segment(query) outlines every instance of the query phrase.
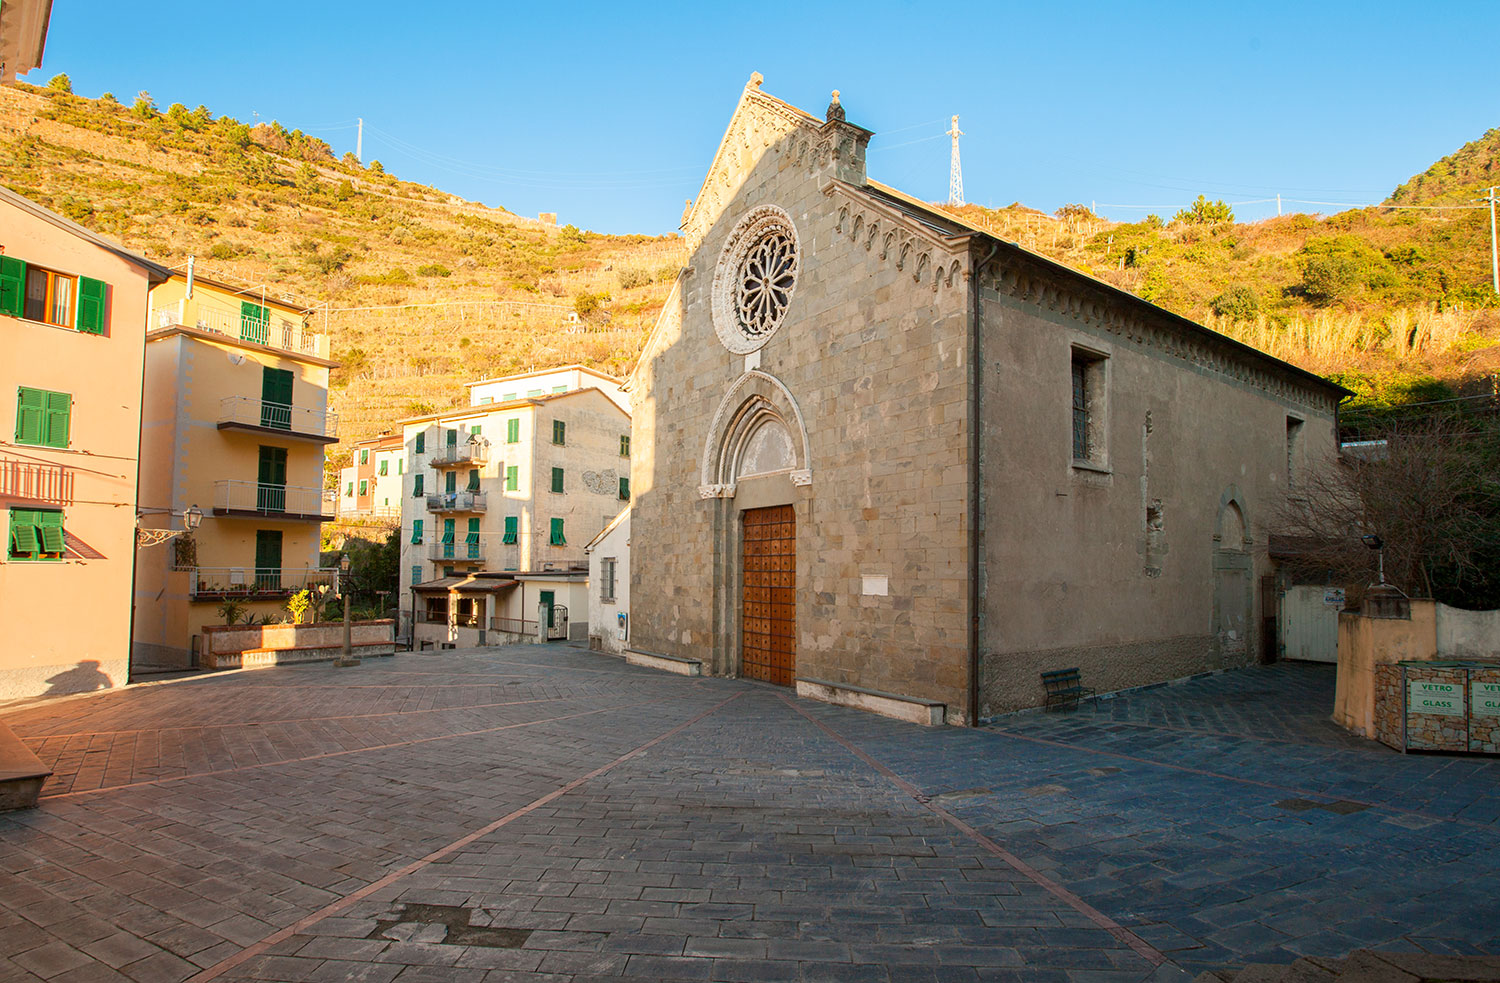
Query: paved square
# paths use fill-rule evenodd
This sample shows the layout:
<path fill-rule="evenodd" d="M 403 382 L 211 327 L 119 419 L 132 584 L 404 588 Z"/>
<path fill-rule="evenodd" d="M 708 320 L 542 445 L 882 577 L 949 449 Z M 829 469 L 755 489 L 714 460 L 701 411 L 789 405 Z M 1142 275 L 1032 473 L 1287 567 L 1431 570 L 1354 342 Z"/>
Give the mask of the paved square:
<path fill-rule="evenodd" d="M 1371 948 L 1449 953 L 1500 952 L 1500 765 L 1489 759 L 1405 756 L 1342 734 L 1326 720 L 1332 697 L 1331 667 L 1286 665 L 1235 672 L 1132 694 L 1069 714 L 1019 713 L 983 730 L 926 729 L 800 700 L 766 684 L 660 675 L 564 645 L 402 655 L 347 669 L 308 665 L 202 677 L 11 708 L 0 716 L 55 771 L 38 810 L 0 816 L 0 980 L 726 980 L 1183 980 L 1205 968 Z"/>

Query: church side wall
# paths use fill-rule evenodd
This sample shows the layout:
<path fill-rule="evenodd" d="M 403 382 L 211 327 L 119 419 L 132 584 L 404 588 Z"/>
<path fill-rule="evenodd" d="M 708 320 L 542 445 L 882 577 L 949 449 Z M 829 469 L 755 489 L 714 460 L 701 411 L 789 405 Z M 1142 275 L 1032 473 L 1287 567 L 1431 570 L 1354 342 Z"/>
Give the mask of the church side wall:
<path fill-rule="evenodd" d="M 1260 580 L 1271 571 L 1266 533 L 1287 493 L 1289 477 L 1336 455 L 1334 403 L 1327 393 L 1225 360 L 1223 351 L 1183 342 L 1169 331 L 1138 323 L 1123 329 L 1097 305 L 1080 318 L 1054 293 L 1037 294 L 1003 278 L 983 290 L 985 365 L 983 435 L 986 590 L 980 707 L 982 717 L 1044 702 L 1039 672 L 1078 666 L 1084 684 L 1104 692 L 1257 661 L 1260 653 Z M 1076 353 L 1087 364 L 1089 420 L 1096 429 L 1096 459 L 1082 467 L 1073 462 L 1072 364 Z M 1293 428 L 1289 465 L 1288 418 L 1301 423 Z"/>

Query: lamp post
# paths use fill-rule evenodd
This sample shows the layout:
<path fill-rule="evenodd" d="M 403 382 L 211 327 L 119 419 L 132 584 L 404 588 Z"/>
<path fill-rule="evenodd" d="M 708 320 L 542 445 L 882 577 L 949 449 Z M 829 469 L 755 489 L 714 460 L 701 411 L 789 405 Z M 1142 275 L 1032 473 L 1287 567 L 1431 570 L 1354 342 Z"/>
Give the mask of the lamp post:
<path fill-rule="evenodd" d="M 1379 535 L 1371 533 L 1362 536 L 1361 541 L 1370 549 L 1377 552 L 1378 574 L 1378 582 L 1374 586 L 1382 587 L 1386 585 L 1383 568 L 1384 550 L 1384 543 Z"/>
<path fill-rule="evenodd" d="M 349 573 L 351 564 L 350 555 L 346 552 L 341 555 L 339 563 L 341 596 L 343 604 L 343 637 L 342 654 L 334 663 L 336 667 L 358 666 L 360 660 L 352 655 L 351 622 L 351 593 L 349 587 Z"/>

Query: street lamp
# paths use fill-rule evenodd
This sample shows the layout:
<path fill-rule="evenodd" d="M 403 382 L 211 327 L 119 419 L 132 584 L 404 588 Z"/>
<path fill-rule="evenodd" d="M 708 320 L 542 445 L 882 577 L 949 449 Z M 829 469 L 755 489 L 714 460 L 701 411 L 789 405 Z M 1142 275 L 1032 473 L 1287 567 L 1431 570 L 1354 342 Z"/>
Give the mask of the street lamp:
<path fill-rule="evenodd" d="M 1385 586 L 1385 581 L 1383 569 L 1384 549 L 1384 543 L 1380 536 L 1372 533 L 1361 536 L 1362 543 L 1370 549 L 1377 552 L 1378 572 L 1378 583 L 1371 586 Z"/>
<path fill-rule="evenodd" d="M 138 508 L 136 518 L 136 546 L 141 547 L 151 547 L 196 530 L 202 523 L 203 511 L 195 504 L 188 509 L 179 513 L 169 509 L 145 507 Z M 161 529 L 141 529 L 139 523 L 145 515 L 165 514 L 169 516 L 176 516 L 182 519 L 184 528 L 179 530 Z"/>
<path fill-rule="evenodd" d="M 342 654 L 334 663 L 336 667 L 346 667 L 359 665 L 359 660 L 352 655 L 351 620 L 351 595 L 349 587 L 349 575 L 351 563 L 350 555 L 346 552 L 341 555 L 339 563 L 341 595 L 343 603 L 343 637 Z"/>

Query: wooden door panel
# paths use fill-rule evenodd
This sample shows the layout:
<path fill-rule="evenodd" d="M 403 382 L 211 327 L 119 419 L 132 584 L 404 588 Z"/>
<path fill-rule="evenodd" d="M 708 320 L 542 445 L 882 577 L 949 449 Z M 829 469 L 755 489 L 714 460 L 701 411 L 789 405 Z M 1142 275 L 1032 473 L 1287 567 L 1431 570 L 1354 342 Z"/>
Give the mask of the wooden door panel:
<path fill-rule="evenodd" d="M 742 675 L 782 685 L 790 685 L 795 677 L 795 519 L 791 505 L 749 510 L 744 513 L 742 611 Z"/>

